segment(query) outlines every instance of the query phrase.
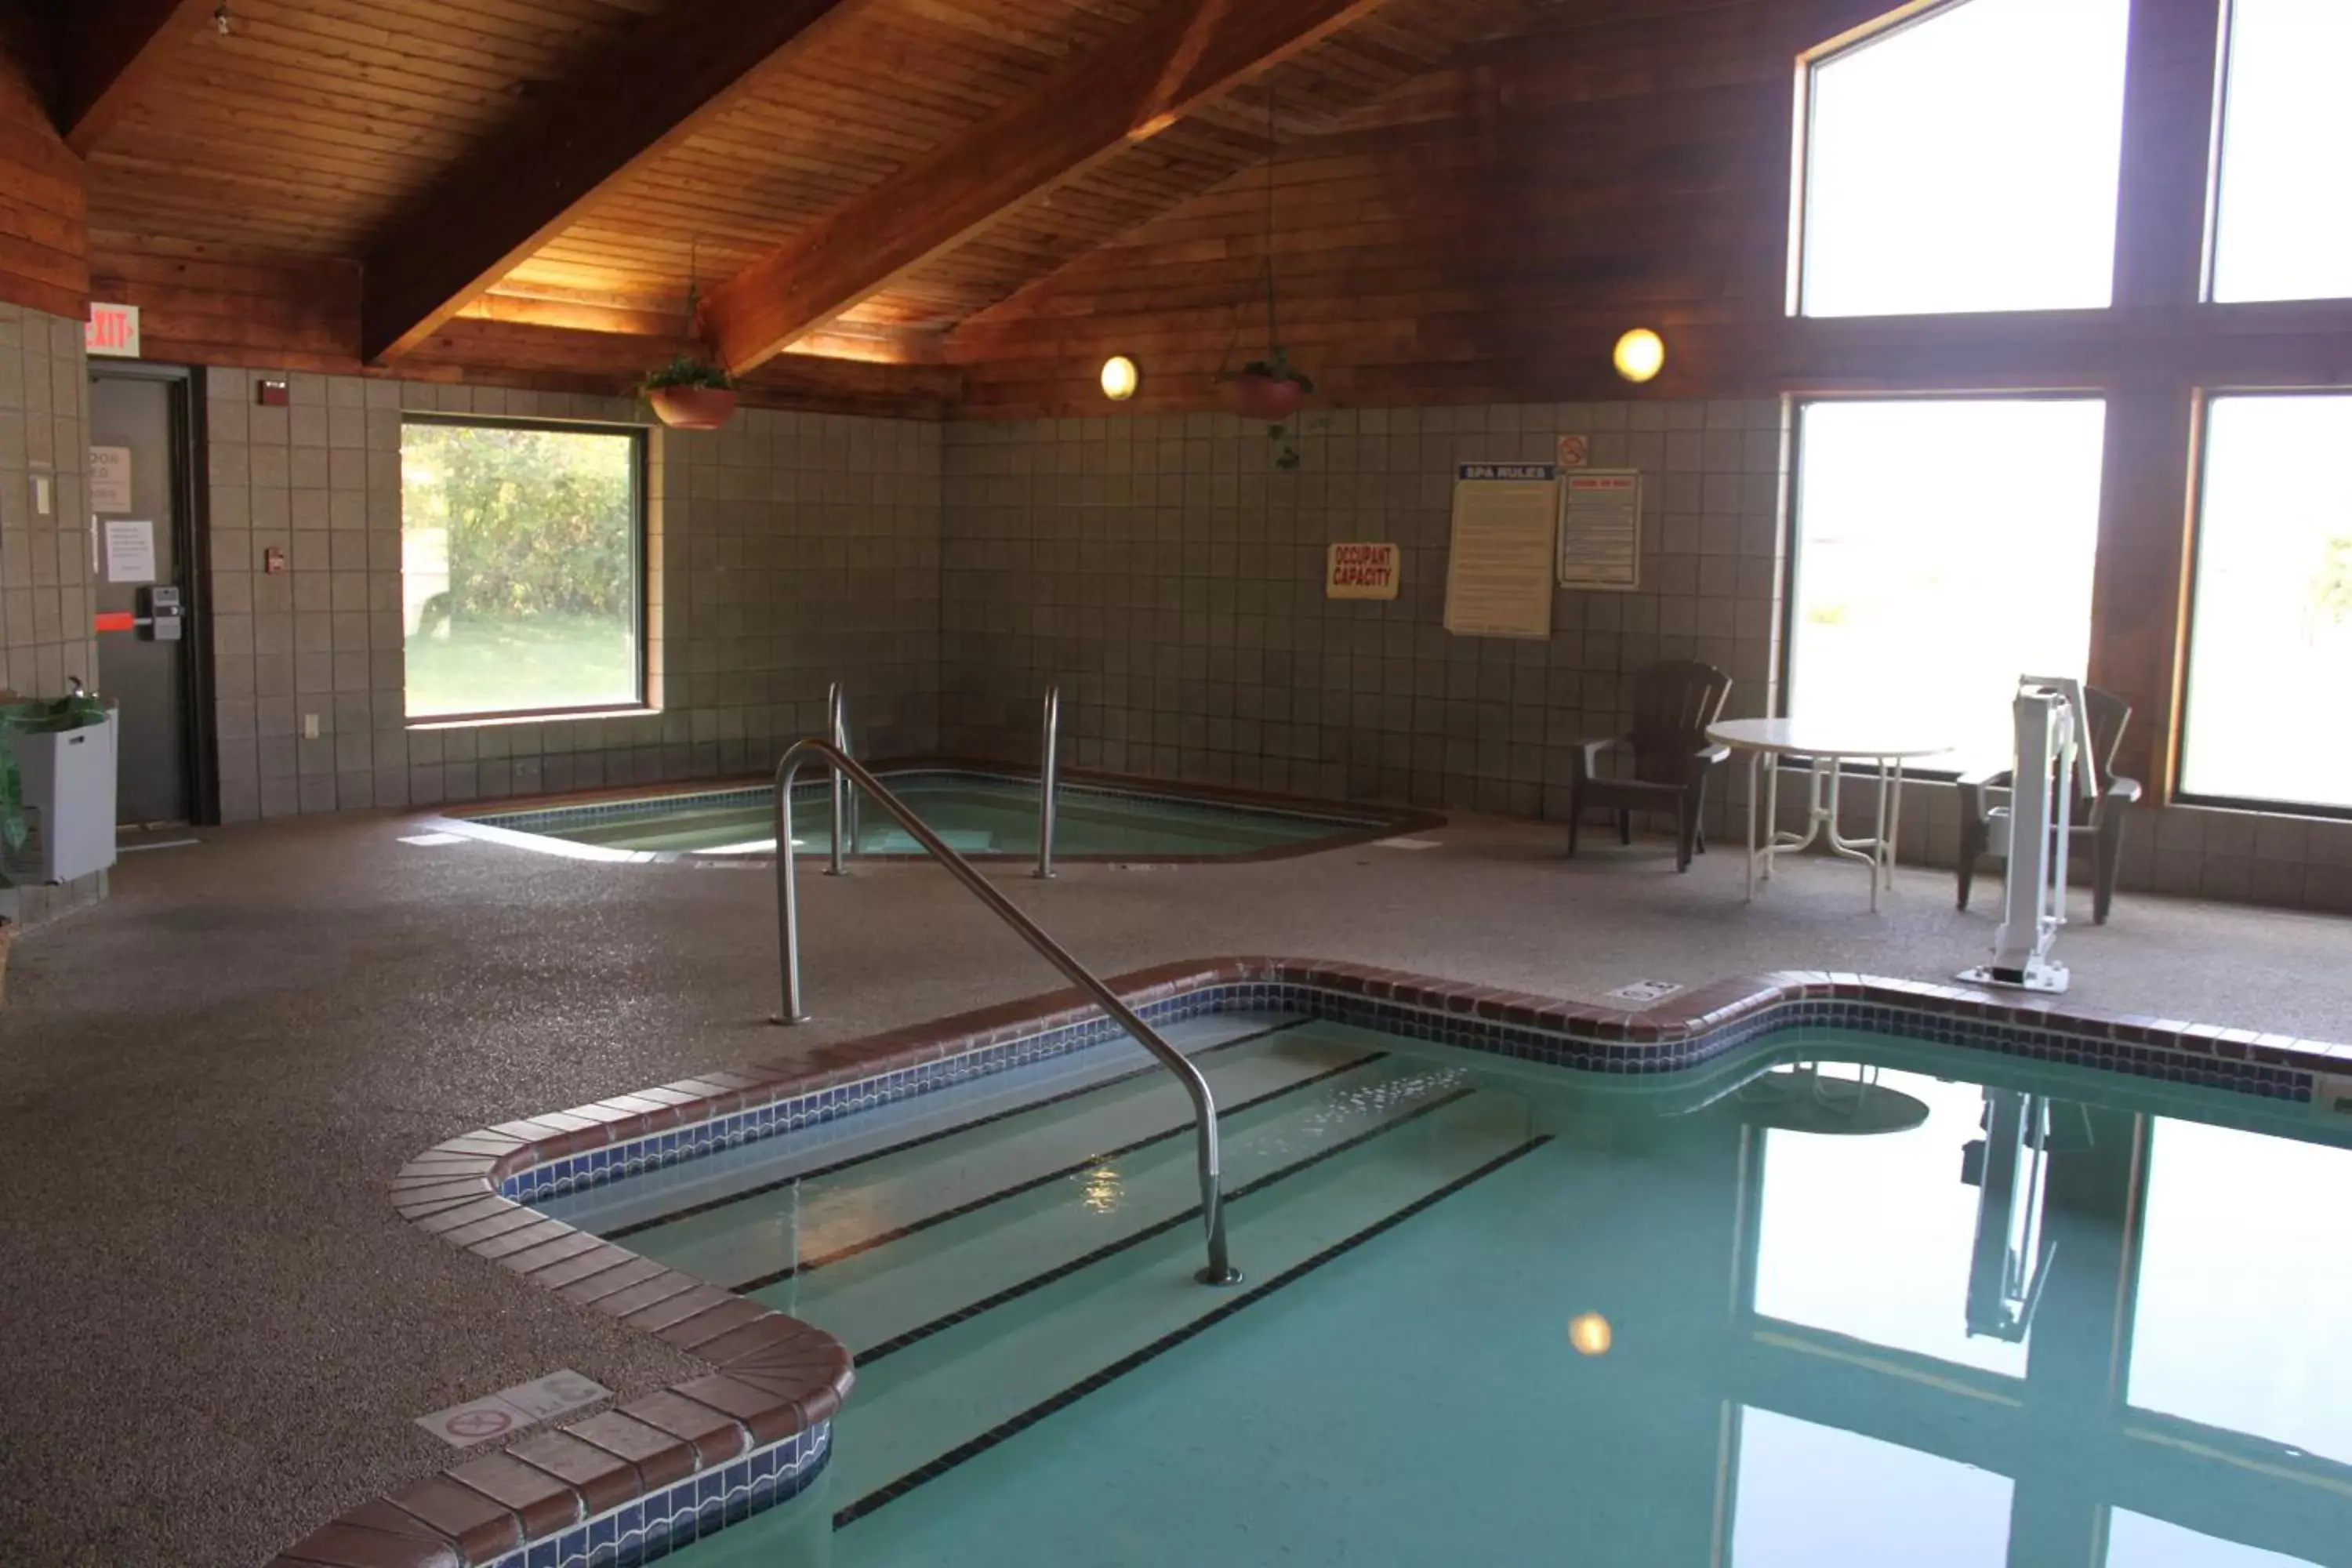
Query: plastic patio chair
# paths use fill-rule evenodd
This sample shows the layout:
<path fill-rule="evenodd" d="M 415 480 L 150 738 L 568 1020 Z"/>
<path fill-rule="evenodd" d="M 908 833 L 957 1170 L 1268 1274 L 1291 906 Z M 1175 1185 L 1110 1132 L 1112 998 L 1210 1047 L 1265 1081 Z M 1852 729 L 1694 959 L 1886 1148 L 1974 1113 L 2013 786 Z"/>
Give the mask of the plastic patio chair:
<path fill-rule="evenodd" d="M 1576 855 L 1581 815 L 1590 807 L 1614 808 L 1622 844 L 1632 843 L 1631 815 L 1636 809 L 1671 810 L 1676 819 L 1676 871 L 1687 871 L 1693 853 L 1705 852 L 1702 814 L 1707 781 L 1717 765 L 1728 757 L 1729 748 L 1708 742 L 1705 730 L 1719 717 L 1732 684 L 1730 678 L 1708 664 L 1672 660 L 1647 667 L 1633 677 L 1633 725 L 1628 733 L 1582 742 L 1574 752 L 1567 854 Z M 1621 748 L 1633 753 L 1631 776 L 1605 777 L 1599 772 L 1603 752 Z"/>
<path fill-rule="evenodd" d="M 2105 924 L 2119 872 L 2126 810 L 2143 795 L 2140 782 L 2114 773 L 2115 759 L 2133 710 L 2122 698 L 2099 689 L 2085 687 L 2083 691 L 2088 713 L 2088 750 L 2099 790 L 2098 798 L 2086 806 L 2078 794 L 2073 806 L 2071 832 L 2077 845 L 2087 838 L 2094 849 L 2094 924 Z M 1969 908 L 1976 864 L 1990 853 L 1990 791 L 2012 788 L 2013 773 L 2006 769 L 1965 775 L 1958 781 L 1962 816 L 1958 876 L 1958 908 Z"/>

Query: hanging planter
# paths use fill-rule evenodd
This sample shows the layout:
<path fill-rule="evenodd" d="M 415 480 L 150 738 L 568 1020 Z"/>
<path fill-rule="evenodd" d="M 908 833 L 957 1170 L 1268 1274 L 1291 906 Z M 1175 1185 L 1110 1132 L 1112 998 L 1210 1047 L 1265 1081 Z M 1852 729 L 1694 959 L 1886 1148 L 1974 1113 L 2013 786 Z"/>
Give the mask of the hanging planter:
<path fill-rule="evenodd" d="M 1279 341 L 1275 267 L 1276 195 L 1274 163 L 1279 151 L 1273 92 L 1267 93 L 1266 212 L 1258 285 L 1236 302 L 1234 336 L 1225 351 L 1227 365 L 1241 336 L 1241 319 L 1250 302 L 1250 294 L 1262 289 L 1265 321 L 1265 357 L 1244 363 L 1237 373 L 1220 370 L 1217 381 L 1234 413 L 1244 420 L 1267 423 L 1276 467 L 1287 470 L 1299 467 L 1300 451 L 1289 423 L 1315 387 L 1312 379 L 1291 364 Z"/>
<path fill-rule="evenodd" d="M 736 410 L 739 399 L 726 369 L 692 354 L 681 353 L 646 378 L 639 388 L 658 418 L 669 427 L 692 430 L 715 430 L 723 426 Z"/>
<path fill-rule="evenodd" d="M 1268 359 L 1250 362 L 1226 382 L 1226 394 L 1236 415 L 1247 420 L 1278 422 L 1288 419 L 1301 405 L 1306 395 L 1314 390 L 1311 379 L 1290 365 L 1283 351 L 1277 345 Z"/>

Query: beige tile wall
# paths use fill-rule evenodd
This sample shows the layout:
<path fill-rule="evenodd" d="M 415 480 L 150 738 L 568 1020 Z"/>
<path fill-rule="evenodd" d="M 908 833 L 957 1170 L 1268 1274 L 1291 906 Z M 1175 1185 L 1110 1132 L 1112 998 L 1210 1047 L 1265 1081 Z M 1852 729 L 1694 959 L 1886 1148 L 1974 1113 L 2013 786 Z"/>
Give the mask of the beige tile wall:
<path fill-rule="evenodd" d="M 62 696 L 73 679 L 96 686 L 97 658 L 93 625 L 94 584 L 84 480 L 87 462 L 88 375 L 81 323 L 9 305 L 0 305 L 0 687 L 27 697 Z M 104 897 L 107 879 L 103 873 L 59 888 L 0 889 L 0 916 L 33 924 Z M 32 500 L 36 477 L 52 480 L 50 511 L 37 516 Z"/>
<path fill-rule="evenodd" d="M 783 741 L 817 727 L 827 681 L 848 680 L 863 747 L 876 754 L 935 749 L 940 433 L 937 424 L 751 410 L 719 433 L 654 432 L 648 554 L 649 660 L 660 711 L 625 717 L 436 729 L 407 726 L 403 701 L 399 447 L 404 410 L 631 423 L 646 419 L 633 401 L 353 378 L 290 374 L 290 406 L 259 407 L 255 383 L 271 372 L 213 371 L 207 378 L 212 588 L 223 817 L 232 821 L 358 807 L 425 805 L 612 784 L 731 775 L 768 766 Z M 266 550 L 285 548 L 289 570 L 266 574 Z M 305 714 L 320 715 L 320 738 L 303 739 Z"/>

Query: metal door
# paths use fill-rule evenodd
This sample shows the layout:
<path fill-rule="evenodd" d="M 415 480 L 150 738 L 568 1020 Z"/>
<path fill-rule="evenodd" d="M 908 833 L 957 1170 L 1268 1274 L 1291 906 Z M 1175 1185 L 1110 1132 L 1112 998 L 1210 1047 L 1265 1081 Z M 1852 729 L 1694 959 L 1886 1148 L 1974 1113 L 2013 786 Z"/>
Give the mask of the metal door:
<path fill-rule="evenodd" d="M 99 689 L 119 704 L 117 815 L 120 825 L 199 820 L 193 782 L 193 664 L 202 630 L 194 611 L 190 482 L 189 382 L 186 374 L 93 369 L 90 392 L 90 505 L 97 583 Z M 151 590 L 177 587 L 183 610 L 177 639 L 156 636 Z"/>

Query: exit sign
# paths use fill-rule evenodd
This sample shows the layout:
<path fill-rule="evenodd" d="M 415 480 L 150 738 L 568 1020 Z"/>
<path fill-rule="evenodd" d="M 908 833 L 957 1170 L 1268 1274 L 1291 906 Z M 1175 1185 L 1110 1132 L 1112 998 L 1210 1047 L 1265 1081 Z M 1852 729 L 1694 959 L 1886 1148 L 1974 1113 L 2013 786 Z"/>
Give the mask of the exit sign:
<path fill-rule="evenodd" d="M 134 305 L 92 302 L 85 331 L 86 353 L 92 355 L 133 358 L 141 357 L 140 310 Z"/>

